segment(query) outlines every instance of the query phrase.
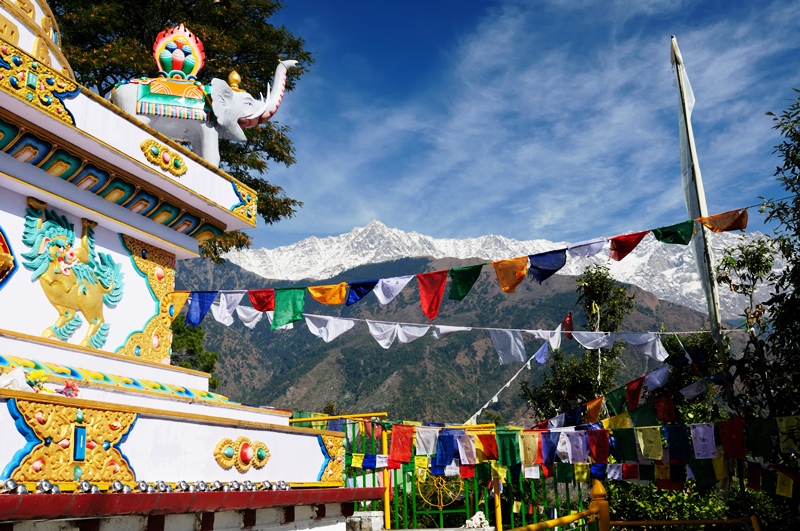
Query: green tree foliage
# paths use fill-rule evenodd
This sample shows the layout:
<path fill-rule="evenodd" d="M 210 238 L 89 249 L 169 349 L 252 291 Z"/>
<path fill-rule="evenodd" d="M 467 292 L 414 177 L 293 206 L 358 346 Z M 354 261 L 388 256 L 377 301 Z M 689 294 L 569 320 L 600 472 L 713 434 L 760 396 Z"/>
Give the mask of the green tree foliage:
<path fill-rule="evenodd" d="M 276 67 L 281 59 L 298 59 L 300 68 L 288 71 L 287 90 L 292 90 L 296 81 L 313 61 L 309 52 L 304 49 L 304 41 L 287 30 L 267 22 L 283 5 L 275 0 L 139 0 L 135 2 L 99 0 L 50 0 L 51 6 L 62 34 L 62 48 L 79 82 L 107 97 L 116 83 L 145 75 L 156 75 L 156 66 L 152 56 L 152 48 L 158 33 L 182 23 L 202 40 L 207 58 L 200 77 L 204 82 L 216 77 L 226 80 L 233 69 L 241 75 L 243 88 L 254 94 L 265 93 Z M 287 165 L 295 162 L 293 147 L 288 137 L 289 128 L 272 121 L 263 126 L 246 129 L 247 142 L 220 141 L 221 168 L 258 192 L 258 211 L 264 222 L 270 224 L 293 216 L 302 203 L 286 196 L 281 188 L 264 179 L 269 160 Z M 243 232 L 233 232 L 206 243 L 203 247 L 204 255 L 220 262 L 219 254 L 228 250 L 250 246 L 250 240 Z"/>
<path fill-rule="evenodd" d="M 186 326 L 183 320 L 179 318 L 173 321 L 172 326 L 173 337 L 171 358 L 174 364 L 183 367 L 210 373 L 214 373 L 219 353 L 206 351 L 204 346 L 205 334 L 202 327 Z M 219 386 L 219 379 L 212 376 L 209 380 L 209 389 L 214 390 Z"/>
<path fill-rule="evenodd" d="M 618 359 L 621 349 L 619 344 L 610 349 L 604 349 L 599 352 L 587 351 L 576 357 L 569 357 L 559 349 L 553 350 L 549 362 L 550 374 L 546 375 L 538 386 L 534 387 L 527 382 L 522 382 L 519 395 L 534 407 L 539 418 L 547 419 L 603 394 L 615 386 L 618 367 Z M 577 280 L 578 301 L 583 307 L 591 329 L 612 332 L 618 331 L 624 318 L 635 309 L 635 295 L 629 293 L 627 288 L 614 280 L 611 276 L 608 267 L 602 264 L 588 266 Z"/>

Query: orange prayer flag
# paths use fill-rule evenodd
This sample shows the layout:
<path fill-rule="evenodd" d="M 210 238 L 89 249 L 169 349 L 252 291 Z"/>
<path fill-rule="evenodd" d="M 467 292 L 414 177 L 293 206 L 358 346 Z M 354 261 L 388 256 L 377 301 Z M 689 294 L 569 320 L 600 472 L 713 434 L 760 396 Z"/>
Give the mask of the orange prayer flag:
<path fill-rule="evenodd" d="M 590 424 L 598 422 L 601 412 L 602 406 L 604 399 L 603 395 L 590 401 L 586 403 L 586 407 L 585 422 Z"/>
<path fill-rule="evenodd" d="M 514 293 L 516 287 L 524 280 L 528 264 L 528 256 L 523 256 L 516 258 L 491 262 L 494 268 L 500 285 L 503 291 L 507 293 Z"/>
<path fill-rule="evenodd" d="M 700 218 L 697 220 L 713 232 L 720 232 L 738 230 L 743 230 L 747 227 L 748 221 L 748 214 L 747 209 L 742 209 Z"/>
<path fill-rule="evenodd" d="M 179 292 L 172 292 L 170 296 L 170 303 L 172 307 L 170 310 L 170 318 L 174 321 L 175 317 L 179 314 L 182 308 L 185 304 L 190 294 L 190 291 L 183 291 Z"/>
<path fill-rule="evenodd" d="M 340 305 L 344 303 L 347 292 L 347 283 L 343 282 L 335 285 L 312 286 L 307 287 L 308 292 L 314 299 L 323 304 L 330 305 Z"/>

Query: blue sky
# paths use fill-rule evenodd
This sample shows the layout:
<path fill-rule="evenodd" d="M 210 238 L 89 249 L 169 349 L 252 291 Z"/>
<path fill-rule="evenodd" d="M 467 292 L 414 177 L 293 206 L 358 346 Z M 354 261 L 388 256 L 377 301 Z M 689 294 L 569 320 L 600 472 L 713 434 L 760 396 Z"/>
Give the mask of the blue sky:
<path fill-rule="evenodd" d="M 293 219 L 250 231 L 255 248 L 285 246 L 309 236 L 338 235 L 376 219 L 391 227 L 433 236 L 462 238 L 496 234 L 516 239 L 543 239 L 572 242 L 658 227 L 687 219 L 680 186 L 677 104 L 678 98 L 669 61 L 670 35 L 676 35 L 696 97 L 693 125 L 710 214 L 758 203 L 758 196 L 783 197 L 773 175 L 778 160 L 772 152 L 779 139 L 766 112 L 784 110 L 800 83 L 800 43 L 796 31 L 800 2 L 670 1 L 614 2 L 493 0 L 371 1 L 287 0 L 287 7 L 271 20 L 304 38 L 316 62 L 285 100 L 275 119 L 290 126 L 298 162 L 287 168 L 273 163 L 267 178 L 306 204 Z M 758 211 L 752 210 L 750 230 L 764 230 Z"/>

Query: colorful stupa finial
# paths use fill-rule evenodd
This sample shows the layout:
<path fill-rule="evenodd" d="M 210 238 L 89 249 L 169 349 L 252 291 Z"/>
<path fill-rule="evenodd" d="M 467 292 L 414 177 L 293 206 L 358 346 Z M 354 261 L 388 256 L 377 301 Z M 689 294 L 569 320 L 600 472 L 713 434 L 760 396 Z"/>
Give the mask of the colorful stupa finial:
<path fill-rule="evenodd" d="M 160 32 L 153 47 L 153 55 L 159 69 L 159 76 L 171 78 L 195 80 L 197 74 L 203 66 L 205 57 L 203 44 L 197 37 L 186 29 L 182 22 L 179 26 Z"/>

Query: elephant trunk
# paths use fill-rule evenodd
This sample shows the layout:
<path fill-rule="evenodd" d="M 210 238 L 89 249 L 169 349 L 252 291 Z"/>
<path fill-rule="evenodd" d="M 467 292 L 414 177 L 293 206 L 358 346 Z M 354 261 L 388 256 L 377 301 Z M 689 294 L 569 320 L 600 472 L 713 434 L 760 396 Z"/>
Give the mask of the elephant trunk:
<path fill-rule="evenodd" d="M 262 124 L 269 120 L 277 111 L 282 101 L 284 94 L 288 68 L 295 68 L 298 62 L 294 60 L 286 60 L 280 62 L 276 69 L 272 89 L 265 105 L 264 110 L 259 116 L 258 123 Z"/>

